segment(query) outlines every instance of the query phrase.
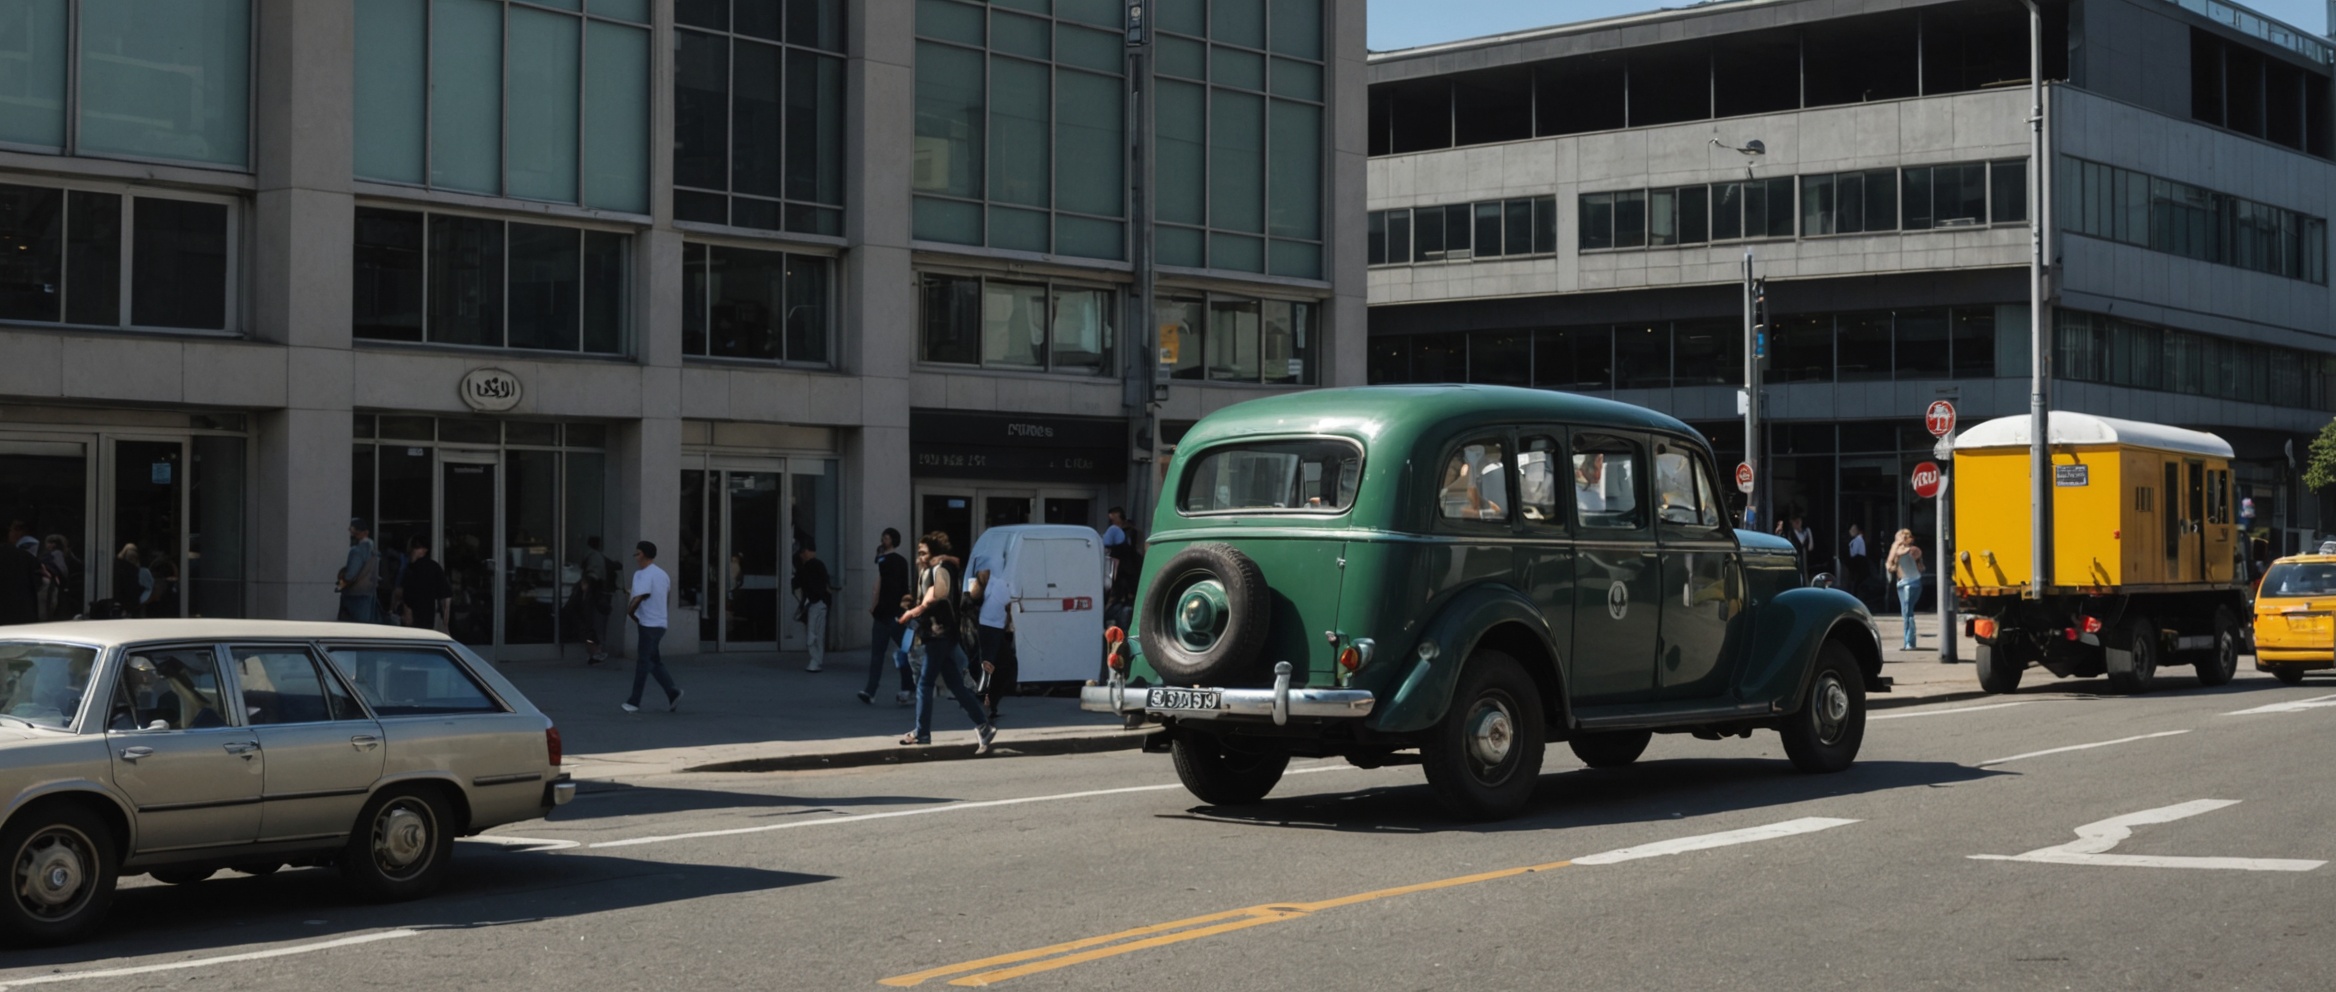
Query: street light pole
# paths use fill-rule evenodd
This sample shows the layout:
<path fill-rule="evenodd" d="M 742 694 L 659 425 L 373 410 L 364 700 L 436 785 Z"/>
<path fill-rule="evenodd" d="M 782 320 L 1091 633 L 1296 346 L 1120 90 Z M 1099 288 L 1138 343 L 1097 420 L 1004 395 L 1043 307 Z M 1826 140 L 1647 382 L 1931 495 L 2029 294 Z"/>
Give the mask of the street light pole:
<path fill-rule="evenodd" d="M 1130 221 L 1130 256 L 1134 277 L 1124 338 L 1128 352 L 1124 402 L 1134 436 L 1127 499 L 1131 520 L 1150 522 L 1160 442 L 1160 408 L 1166 388 L 1160 374 L 1161 348 L 1155 302 L 1154 214 L 1152 204 L 1152 0 L 1128 0 L 1125 42 L 1129 85 L 1126 123 Z"/>
<path fill-rule="evenodd" d="M 1759 346 L 1756 318 L 1754 262 L 1752 248 L 1744 251 L 1742 279 L 1743 301 L 1744 410 L 1745 452 L 1744 463 L 1752 469 L 1752 488 L 1745 493 L 1745 526 L 1756 531 L 1766 521 L 1759 509 L 1759 494 L 1765 493 L 1768 487 L 1764 474 L 1767 469 L 1760 458 L 1759 433 Z"/>
<path fill-rule="evenodd" d="M 2031 69 L 2030 76 L 2031 108 L 2028 121 L 2031 131 L 2031 153 L 2027 178 L 2031 234 L 2031 389 L 2030 393 L 2031 551 L 2030 596 L 2041 600 L 2050 581 L 2051 559 L 2048 546 L 2053 490 L 2049 446 L 2048 362 L 2050 353 L 2045 313 L 2046 229 L 2047 220 L 2046 141 L 2042 84 L 2042 21 L 2038 0 L 2020 0 L 2029 12 Z M 1952 576 L 1951 563 L 1940 563 Z"/>

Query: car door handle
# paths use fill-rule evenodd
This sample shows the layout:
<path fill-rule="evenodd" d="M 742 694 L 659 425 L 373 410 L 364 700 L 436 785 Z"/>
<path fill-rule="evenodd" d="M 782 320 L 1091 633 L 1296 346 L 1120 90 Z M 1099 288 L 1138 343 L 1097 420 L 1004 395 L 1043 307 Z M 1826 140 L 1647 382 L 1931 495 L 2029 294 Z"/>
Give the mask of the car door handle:
<path fill-rule="evenodd" d="M 371 735 L 357 735 L 350 738 L 350 742 L 354 748 L 360 751 L 369 751 L 377 747 L 380 742 L 378 737 Z"/>
<path fill-rule="evenodd" d="M 255 741 L 229 742 L 222 745 L 225 751 L 231 754 L 244 756 L 248 759 L 251 753 L 259 749 L 260 745 Z"/>
<path fill-rule="evenodd" d="M 154 754 L 155 748 L 144 746 L 133 746 L 123 750 L 121 756 L 125 761 L 134 762 Z"/>

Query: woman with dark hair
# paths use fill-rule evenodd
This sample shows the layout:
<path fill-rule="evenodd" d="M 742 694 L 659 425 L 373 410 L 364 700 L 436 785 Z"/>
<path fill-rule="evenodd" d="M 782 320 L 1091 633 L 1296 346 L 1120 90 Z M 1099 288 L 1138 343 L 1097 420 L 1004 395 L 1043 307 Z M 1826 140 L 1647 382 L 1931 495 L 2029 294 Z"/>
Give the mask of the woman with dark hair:
<path fill-rule="evenodd" d="M 956 569 L 946 559 L 952 550 L 948 536 L 937 530 L 919 539 L 915 558 L 919 595 L 917 604 L 898 618 L 904 624 L 915 621 L 928 658 L 919 677 L 915 705 L 915 729 L 899 738 L 902 745 L 929 744 L 936 679 L 945 682 L 976 728 L 978 739 L 976 754 L 988 754 L 997 730 L 987 719 L 980 701 L 966 684 L 967 659 L 962 646 L 962 618 L 958 609 Z"/>

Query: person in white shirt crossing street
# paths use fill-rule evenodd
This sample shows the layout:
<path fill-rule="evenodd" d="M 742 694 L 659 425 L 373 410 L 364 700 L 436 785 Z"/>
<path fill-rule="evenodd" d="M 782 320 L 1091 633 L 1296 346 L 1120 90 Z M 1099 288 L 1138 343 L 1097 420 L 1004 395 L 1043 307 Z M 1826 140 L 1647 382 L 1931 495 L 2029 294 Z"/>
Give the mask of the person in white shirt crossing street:
<path fill-rule="evenodd" d="M 646 680 L 652 675 L 667 695 L 669 711 L 676 710 L 683 693 L 666 672 L 661 659 L 660 646 L 667 629 L 670 576 L 655 564 L 657 547 L 645 539 L 637 544 L 634 558 L 637 568 L 632 581 L 628 614 L 638 627 L 636 665 L 630 697 L 621 707 L 627 713 L 638 712 Z"/>

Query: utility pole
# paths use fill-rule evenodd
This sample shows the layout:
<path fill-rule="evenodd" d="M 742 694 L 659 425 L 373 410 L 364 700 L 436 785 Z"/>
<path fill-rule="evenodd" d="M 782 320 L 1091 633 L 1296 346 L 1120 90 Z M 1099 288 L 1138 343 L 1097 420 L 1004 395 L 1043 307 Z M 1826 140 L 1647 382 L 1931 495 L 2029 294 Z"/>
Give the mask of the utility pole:
<path fill-rule="evenodd" d="M 1745 528 L 1756 530 L 1768 522 L 1771 511 L 1768 498 L 1770 490 L 1760 443 L 1761 363 L 1765 356 L 1766 308 L 1764 284 L 1755 277 L 1753 251 L 1747 247 L 1743 260 L 1744 389 L 1740 403 L 1744 417 L 1745 437 L 1744 463 L 1752 468 L 1753 488 L 1746 492 Z"/>
<path fill-rule="evenodd" d="M 1167 381 L 1161 374 L 1161 352 L 1155 295 L 1153 183 L 1152 0 L 1127 0 L 1125 45 L 1128 92 L 1125 124 L 1130 221 L 1130 254 L 1134 279 L 1127 310 L 1124 404 L 1131 432 L 1127 503 L 1130 509 L 1129 519 L 1149 528 L 1160 449 L 1160 408 L 1166 397 Z"/>
<path fill-rule="evenodd" d="M 2046 141 L 2042 85 L 2042 16 L 2036 0 L 2021 0 L 2029 12 L 2031 70 L 2030 77 L 2031 107 L 2028 123 L 2031 130 L 2031 153 L 2027 179 L 2031 234 L 2031 393 L 2030 397 L 2031 547 L 2030 597 L 2041 600 L 2049 587 L 2052 562 L 2049 545 L 2053 487 L 2049 445 L 2049 339 L 2047 326 L 2045 273 L 2047 262 L 2045 233 L 2047 220 Z"/>

